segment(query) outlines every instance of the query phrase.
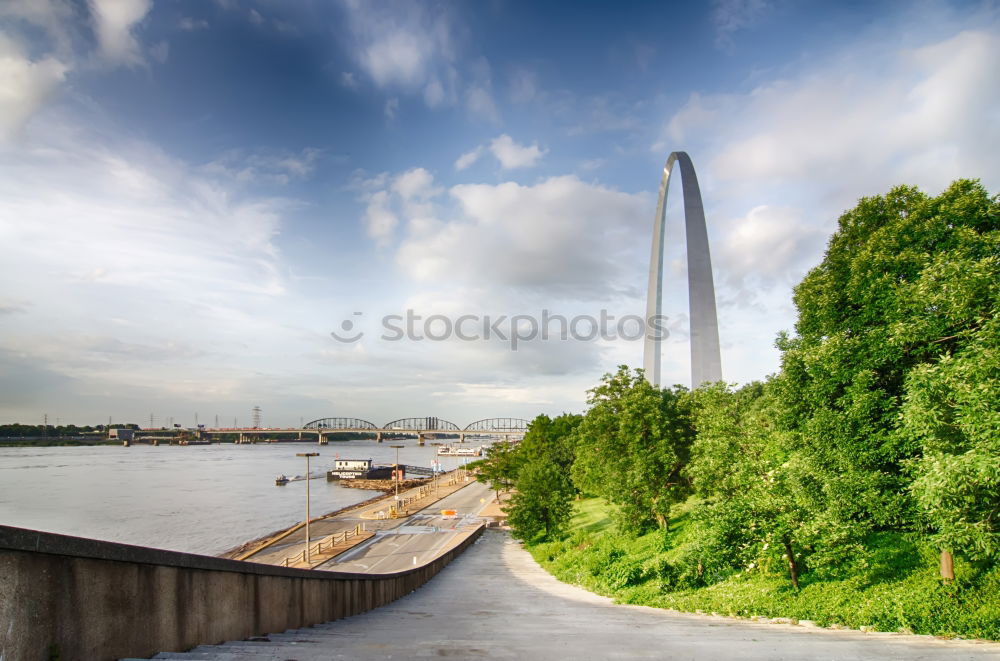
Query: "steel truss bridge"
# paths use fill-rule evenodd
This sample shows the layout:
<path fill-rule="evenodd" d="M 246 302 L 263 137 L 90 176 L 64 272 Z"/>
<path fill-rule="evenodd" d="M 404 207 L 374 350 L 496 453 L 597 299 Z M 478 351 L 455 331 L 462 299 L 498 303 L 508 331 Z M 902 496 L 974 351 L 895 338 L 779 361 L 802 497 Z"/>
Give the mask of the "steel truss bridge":
<path fill-rule="evenodd" d="M 328 432 L 373 433 L 380 442 L 384 435 L 416 436 L 421 443 L 426 436 L 437 435 L 457 436 L 463 442 L 466 435 L 480 435 L 501 436 L 505 438 L 523 437 L 529 425 L 529 421 L 521 418 L 488 418 L 475 421 L 463 427 L 445 419 L 432 417 L 402 418 L 379 425 L 365 419 L 344 417 L 330 417 L 317 419 L 305 424 L 302 431 L 308 431 L 320 434 L 321 441 L 322 434 Z"/>
<path fill-rule="evenodd" d="M 298 441 L 314 435 L 320 444 L 325 444 L 327 435 L 339 433 L 351 433 L 373 435 L 379 443 L 385 437 L 390 438 L 400 436 L 416 437 L 419 444 L 423 444 L 426 438 L 443 436 L 456 437 L 464 443 L 466 436 L 493 436 L 510 440 L 523 438 L 530 421 L 519 418 L 489 418 L 478 420 L 462 427 L 450 421 L 436 417 L 401 418 L 379 425 L 364 419 L 349 417 L 327 417 L 311 421 L 300 427 L 292 428 L 249 427 L 232 428 L 166 429 L 143 429 L 135 431 L 138 442 L 174 437 L 184 433 L 194 433 L 197 439 L 205 441 L 219 435 L 237 435 L 237 443 L 245 443 L 277 436 L 285 437 L 295 435 Z"/>

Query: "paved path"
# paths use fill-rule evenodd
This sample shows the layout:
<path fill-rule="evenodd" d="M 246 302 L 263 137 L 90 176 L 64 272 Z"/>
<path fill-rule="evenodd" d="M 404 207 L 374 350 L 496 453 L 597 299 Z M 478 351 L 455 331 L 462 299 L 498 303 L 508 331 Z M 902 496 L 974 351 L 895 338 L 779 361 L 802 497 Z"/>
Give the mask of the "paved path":
<path fill-rule="evenodd" d="M 519 661 L 576 659 L 661 659 L 673 661 L 763 660 L 827 661 L 868 660 L 913 661 L 1000 660 L 1000 645 L 900 635 L 805 629 L 788 625 L 759 624 L 722 618 L 676 614 L 651 608 L 615 605 L 607 599 L 557 581 L 537 565 L 523 549 L 503 532 L 486 531 L 480 540 L 424 587 L 389 605 L 364 614 L 310 628 L 269 636 L 269 640 L 200 647 L 187 654 L 164 655 L 156 658 L 223 661 L 324 661 L 336 659 L 413 659 L 430 657 L 515 659 Z"/>
<path fill-rule="evenodd" d="M 440 500 L 422 512 L 411 516 L 400 526 L 391 530 L 381 531 L 375 539 L 341 555 L 317 568 L 326 570 L 363 573 L 392 573 L 428 563 L 458 544 L 482 523 L 476 517 L 492 497 L 492 493 L 487 486 L 476 482 L 471 482 L 458 491 Z M 456 518 L 445 518 L 440 514 L 441 510 L 456 510 Z"/>
<path fill-rule="evenodd" d="M 390 493 L 381 503 L 362 505 L 346 509 L 340 513 L 312 520 L 310 526 L 310 537 L 313 544 L 330 535 L 339 535 L 360 525 L 372 532 L 395 528 L 405 523 L 405 518 L 375 520 L 374 511 L 389 510 L 394 500 Z M 251 553 L 228 552 L 223 556 L 264 564 L 282 565 L 286 558 L 300 557 L 305 547 L 304 529 L 300 527 L 287 536 Z M 416 501 L 410 507 L 411 512 L 419 508 L 433 508 L 436 501 L 468 486 L 474 479 L 464 480 L 464 472 L 454 471 L 440 476 L 436 482 L 428 482 L 421 486 L 430 487 L 427 497 Z M 420 491 L 419 487 L 400 491 L 400 498 L 413 497 Z"/>

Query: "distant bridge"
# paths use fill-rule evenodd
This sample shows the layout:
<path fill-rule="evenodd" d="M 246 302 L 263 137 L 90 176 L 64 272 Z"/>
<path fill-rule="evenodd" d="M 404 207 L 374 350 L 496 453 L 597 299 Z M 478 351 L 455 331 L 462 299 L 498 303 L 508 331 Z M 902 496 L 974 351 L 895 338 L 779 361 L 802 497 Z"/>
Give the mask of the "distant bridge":
<path fill-rule="evenodd" d="M 462 427 L 450 421 L 436 417 L 402 418 L 385 423 L 381 426 L 364 419 L 340 417 L 328 417 L 311 421 L 304 425 L 303 429 L 318 432 L 322 443 L 322 434 L 326 432 L 342 432 L 375 433 L 377 440 L 382 441 L 382 435 L 416 435 L 421 444 L 427 434 L 442 434 L 457 435 L 463 442 L 466 435 L 494 435 L 509 438 L 516 436 L 521 438 L 526 432 L 530 422 L 520 418 L 489 418 L 478 420 Z"/>
<path fill-rule="evenodd" d="M 462 428 L 450 421 L 435 417 L 409 418 L 397 419 L 380 426 L 366 420 L 355 418 L 329 417 L 311 421 L 303 426 L 307 429 L 315 429 L 357 431 L 382 431 L 386 432 L 399 430 L 409 432 L 421 431 L 426 432 L 460 432 L 473 433 L 478 432 L 488 434 L 500 433 L 505 434 L 526 432 L 530 421 L 518 418 L 489 418 L 476 421 Z"/>
<path fill-rule="evenodd" d="M 430 416 L 428 417 L 402 418 L 379 425 L 367 420 L 351 417 L 329 417 L 312 420 L 301 427 L 291 428 L 200 428 L 196 430 L 172 429 L 144 429 L 136 432 L 137 439 L 151 439 L 163 434 L 174 436 L 183 432 L 194 431 L 200 439 L 207 439 L 217 435 L 237 435 L 237 443 L 252 442 L 255 437 L 296 434 L 298 440 L 304 440 L 304 436 L 315 435 L 320 445 L 327 442 L 326 435 L 336 433 L 374 434 L 378 442 L 383 442 L 383 436 L 416 436 L 419 444 L 423 444 L 428 436 L 441 435 L 457 436 L 460 442 L 464 442 L 466 436 L 484 435 L 499 436 L 508 439 L 524 437 L 530 422 L 520 418 L 488 418 L 475 421 L 463 427 L 445 419 Z"/>

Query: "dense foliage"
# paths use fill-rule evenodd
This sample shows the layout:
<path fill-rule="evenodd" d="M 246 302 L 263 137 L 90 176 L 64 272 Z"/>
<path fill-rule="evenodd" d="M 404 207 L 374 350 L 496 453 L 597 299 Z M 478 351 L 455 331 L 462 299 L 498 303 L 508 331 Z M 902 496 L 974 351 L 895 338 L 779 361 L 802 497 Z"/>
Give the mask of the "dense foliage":
<path fill-rule="evenodd" d="M 745 568 L 714 577 L 710 585 L 699 587 L 688 582 L 686 558 L 692 556 L 691 548 L 701 544 L 702 530 L 691 517 L 696 501 L 677 507 L 668 532 L 658 529 L 636 537 L 618 535 L 601 499 L 577 501 L 575 514 L 564 538 L 528 546 L 534 558 L 556 577 L 625 603 L 727 615 L 795 618 L 812 621 L 821 626 L 871 627 L 881 631 L 911 631 L 915 633 L 1000 639 L 1000 566 L 976 568 L 961 558 L 956 558 L 956 580 L 947 584 L 937 578 L 936 550 L 914 533 L 887 532 L 873 533 L 865 539 L 868 555 L 848 561 L 839 578 L 808 572 L 803 575 L 800 590 L 793 589 L 783 571 L 784 562 L 774 562 L 772 566 Z"/>
<path fill-rule="evenodd" d="M 995 603 L 1000 577 L 993 568 L 1000 555 L 1000 202 L 974 181 L 960 180 L 934 198 L 907 186 L 862 201 L 842 216 L 823 259 L 794 290 L 798 317 L 794 335 L 779 335 L 782 371 L 764 381 L 735 389 L 719 382 L 691 391 L 650 387 L 640 372 L 621 367 L 590 392 L 587 412 L 574 427 L 545 442 L 558 450 L 532 453 L 569 472 L 577 492 L 602 498 L 618 542 L 590 540 L 587 535 L 612 536 L 611 530 L 580 532 L 569 547 L 555 540 L 546 545 L 603 575 L 607 590 L 643 584 L 643 603 L 699 604 L 698 591 L 742 580 L 783 580 L 792 591 L 829 596 L 845 584 L 880 595 L 886 581 L 910 581 L 900 591 L 928 585 L 940 559 L 941 582 L 928 593 L 939 608 L 967 614 L 991 585 Z M 1000 616 L 994 604 L 974 617 L 989 621 L 975 630 L 996 632 Z M 683 510 L 683 539 L 666 531 Z M 804 602 L 782 597 L 787 608 Z M 873 620 L 901 621 L 873 613 Z M 544 537 L 558 540 L 553 526 Z"/>

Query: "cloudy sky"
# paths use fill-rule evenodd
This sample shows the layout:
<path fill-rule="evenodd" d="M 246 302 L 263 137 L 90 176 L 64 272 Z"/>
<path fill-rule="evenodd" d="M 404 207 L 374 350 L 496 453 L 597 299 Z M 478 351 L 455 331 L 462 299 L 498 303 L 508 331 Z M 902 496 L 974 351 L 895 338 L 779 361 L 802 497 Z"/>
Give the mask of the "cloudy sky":
<path fill-rule="evenodd" d="M 265 424 L 286 426 L 333 414 L 381 421 L 430 414 L 464 424 L 480 418 L 583 410 L 586 389 L 618 364 L 641 365 L 642 342 L 613 339 L 511 342 L 500 339 L 383 340 L 385 315 L 475 315 L 463 335 L 482 337 L 482 318 L 643 314 L 651 226 L 660 171 L 669 151 L 686 150 L 696 164 L 705 200 L 715 272 L 725 378 L 740 383 L 766 376 L 778 367 L 774 336 L 794 323 L 790 288 L 818 261 L 839 214 L 862 197 L 908 182 L 935 194 L 957 177 L 980 178 L 992 192 L 1000 189 L 1000 14 L 997 3 L 741 0 L 694 3 L 403 2 L 238 0 L 2 0 L 0 9 L 0 422 L 150 421 L 249 423 L 251 406 L 262 406 Z M 677 188 L 669 206 L 664 312 L 671 318 L 662 369 L 665 383 L 689 383 L 683 241 Z M 439 318 L 422 332 L 443 338 L 447 322 Z"/>

